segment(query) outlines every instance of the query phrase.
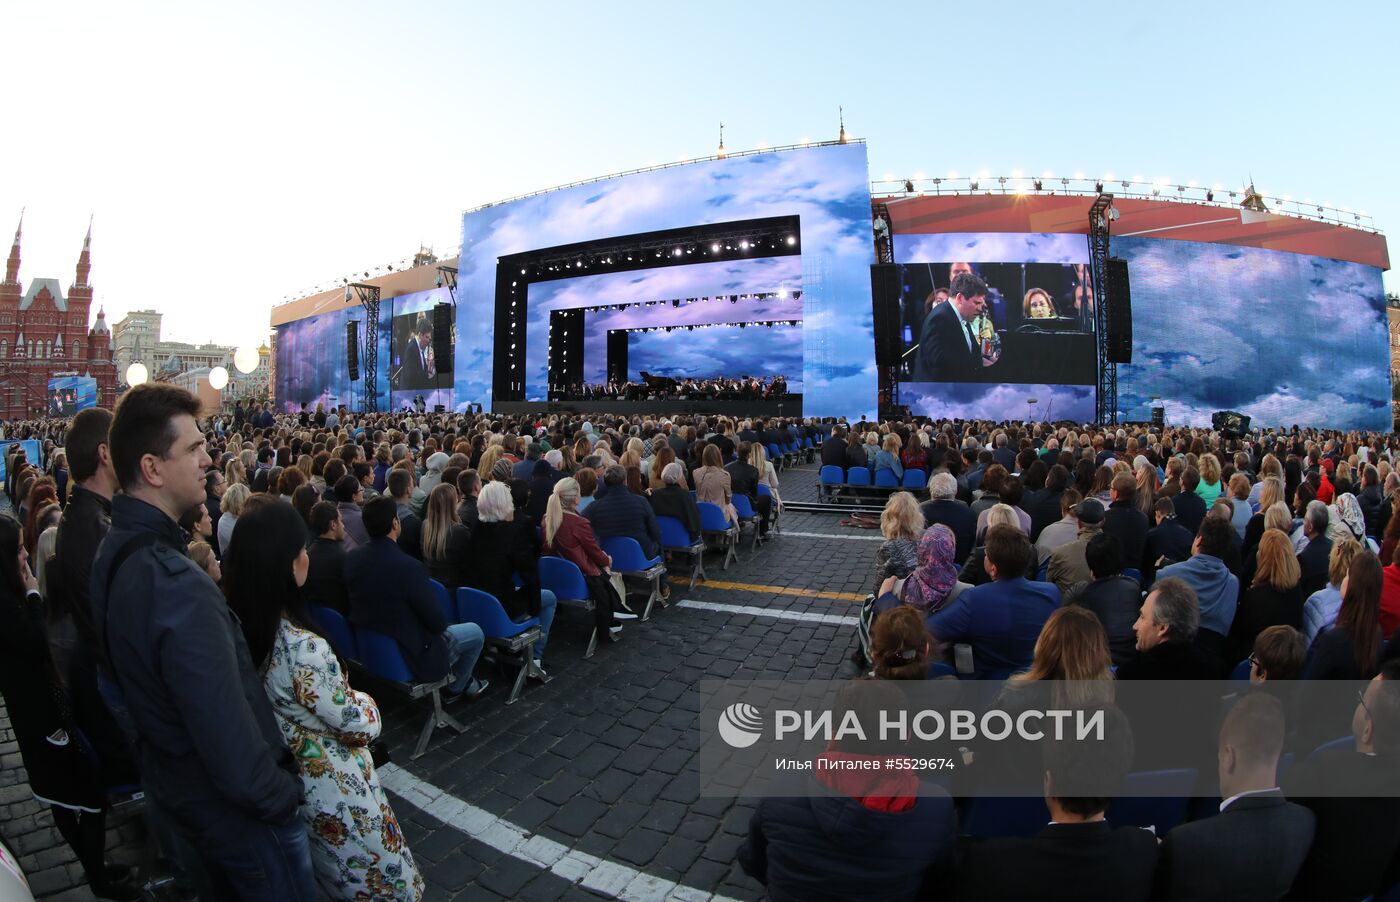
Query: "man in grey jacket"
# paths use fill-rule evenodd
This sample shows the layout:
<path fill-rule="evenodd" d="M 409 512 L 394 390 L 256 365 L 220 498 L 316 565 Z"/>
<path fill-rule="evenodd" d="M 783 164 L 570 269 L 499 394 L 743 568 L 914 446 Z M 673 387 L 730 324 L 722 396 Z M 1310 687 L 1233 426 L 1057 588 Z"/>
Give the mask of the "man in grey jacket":
<path fill-rule="evenodd" d="M 149 384 L 130 389 L 117 406 L 109 438 L 114 467 L 123 492 L 112 501 L 112 528 L 100 547 L 93 566 L 91 590 L 94 624 L 108 664 L 103 673 L 109 697 L 119 694 L 136 732 L 140 770 L 148 801 L 178 825 L 209 885 L 200 887 L 201 899 L 313 901 L 315 890 L 306 831 L 298 815 L 302 787 L 296 764 L 284 741 L 238 623 L 215 583 L 184 552 L 184 541 L 177 519 L 204 498 L 204 471 L 211 462 L 196 420 L 200 403 L 186 391 L 166 384 Z"/>

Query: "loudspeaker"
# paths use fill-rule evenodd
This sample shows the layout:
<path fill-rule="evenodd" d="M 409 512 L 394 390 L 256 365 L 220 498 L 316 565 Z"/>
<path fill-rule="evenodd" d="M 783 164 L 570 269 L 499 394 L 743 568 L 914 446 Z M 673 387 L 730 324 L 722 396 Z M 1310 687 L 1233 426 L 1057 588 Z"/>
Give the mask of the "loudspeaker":
<path fill-rule="evenodd" d="M 897 365 L 904 347 L 901 333 L 901 311 L 902 281 L 899 267 L 894 264 L 877 264 L 871 266 L 872 308 L 877 366 L 882 368 Z M 914 341 L 919 340 L 916 334 Z"/>
<path fill-rule="evenodd" d="M 357 381 L 359 377 L 358 342 L 358 335 L 357 331 L 359 323 L 357 320 L 351 320 L 346 327 L 346 352 L 348 373 L 350 381 Z"/>
<path fill-rule="evenodd" d="M 1101 302 L 1105 303 L 1107 316 L 1107 333 L 1105 337 L 1108 361 L 1115 363 L 1132 363 L 1132 319 L 1130 289 L 1127 262 L 1121 258 L 1111 257 L 1106 261 L 1104 290 Z"/>
<path fill-rule="evenodd" d="M 1160 431 L 1164 426 L 1164 407 L 1153 407 L 1151 414 L 1151 422 L 1154 429 Z"/>
<path fill-rule="evenodd" d="M 443 373 L 444 363 L 451 360 L 452 350 L 452 306 L 447 303 L 437 303 L 433 309 L 433 325 L 432 344 L 434 356 L 439 374 Z"/>

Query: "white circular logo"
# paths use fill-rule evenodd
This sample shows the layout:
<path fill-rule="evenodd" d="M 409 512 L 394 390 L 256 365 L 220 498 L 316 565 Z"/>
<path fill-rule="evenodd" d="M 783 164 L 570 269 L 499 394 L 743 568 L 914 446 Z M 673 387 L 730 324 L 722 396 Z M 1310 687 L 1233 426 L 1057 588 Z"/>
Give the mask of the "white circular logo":
<path fill-rule="evenodd" d="M 742 749 L 753 745 L 761 737 L 763 722 L 760 710 L 746 703 L 737 702 L 724 709 L 718 718 L 718 728 L 721 738 L 733 748 Z"/>

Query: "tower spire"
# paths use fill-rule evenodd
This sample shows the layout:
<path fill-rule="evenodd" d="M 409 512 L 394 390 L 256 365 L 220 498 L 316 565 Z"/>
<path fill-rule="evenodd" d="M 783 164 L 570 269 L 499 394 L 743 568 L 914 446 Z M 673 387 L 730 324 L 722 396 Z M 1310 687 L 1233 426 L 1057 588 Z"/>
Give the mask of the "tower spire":
<path fill-rule="evenodd" d="M 844 127 L 844 113 L 843 106 L 838 106 L 838 112 L 840 129 L 839 132 L 838 143 L 843 144 L 848 143 L 849 138 Z"/>
<path fill-rule="evenodd" d="M 76 269 L 75 287 L 89 287 L 90 259 L 90 248 L 92 221 L 90 215 L 90 221 Z"/>
<path fill-rule="evenodd" d="M 24 210 L 22 208 L 10 254 L 7 263 L 5 280 L 7 284 L 13 283 L 17 285 L 20 260 L 20 248 Z"/>

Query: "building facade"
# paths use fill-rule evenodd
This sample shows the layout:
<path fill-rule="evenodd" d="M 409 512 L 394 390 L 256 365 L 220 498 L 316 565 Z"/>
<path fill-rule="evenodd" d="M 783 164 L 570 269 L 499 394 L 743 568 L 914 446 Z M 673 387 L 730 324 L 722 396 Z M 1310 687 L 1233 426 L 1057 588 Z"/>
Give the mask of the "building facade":
<path fill-rule="evenodd" d="M 152 378 L 173 356 L 182 371 L 226 365 L 233 352 L 233 348 L 212 343 L 198 345 L 161 339 L 162 314 L 153 310 L 131 311 L 112 327 L 112 343 L 117 371 L 124 380 L 126 370 L 132 363 L 139 362 L 145 365 Z"/>
<path fill-rule="evenodd" d="M 90 277 L 90 226 L 83 243 L 72 285 L 65 296 L 58 278 L 35 278 L 25 291 L 19 281 L 22 217 L 7 262 L 4 282 L 0 282 L 0 419 L 27 418 L 46 415 L 48 380 L 58 376 L 90 376 L 97 381 L 97 405 L 112 408 L 116 395 L 116 368 L 112 358 L 111 335 L 101 309 L 92 328 L 88 326 L 93 293 Z"/>

